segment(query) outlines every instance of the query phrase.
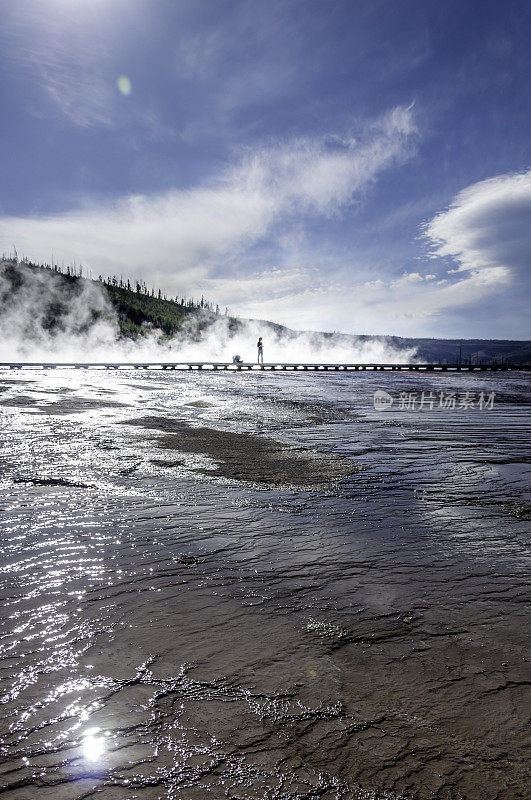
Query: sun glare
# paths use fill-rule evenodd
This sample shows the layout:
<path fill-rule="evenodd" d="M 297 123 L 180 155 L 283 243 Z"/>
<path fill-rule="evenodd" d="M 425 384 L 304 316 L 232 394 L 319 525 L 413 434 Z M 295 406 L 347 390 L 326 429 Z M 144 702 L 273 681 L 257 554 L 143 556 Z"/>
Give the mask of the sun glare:
<path fill-rule="evenodd" d="M 105 748 L 105 741 L 103 736 L 99 735 L 100 728 L 96 727 L 87 730 L 83 736 L 83 745 L 82 745 L 84 757 L 89 761 L 94 762 L 98 760 L 103 755 Z"/>

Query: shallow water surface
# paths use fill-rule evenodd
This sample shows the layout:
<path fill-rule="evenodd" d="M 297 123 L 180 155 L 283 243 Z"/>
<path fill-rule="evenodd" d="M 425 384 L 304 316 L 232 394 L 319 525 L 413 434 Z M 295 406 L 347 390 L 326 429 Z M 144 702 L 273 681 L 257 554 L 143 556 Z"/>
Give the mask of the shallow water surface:
<path fill-rule="evenodd" d="M 0 737 L 3 795 L 11 800 L 94 798 L 129 800 L 232 798 L 506 800 L 527 797 L 526 736 L 529 671 L 527 640 L 529 516 L 529 378 L 524 374 L 279 374 L 83 372 L 58 370 L 0 374 L 1 462 L 1 676 Z M 390 410 L 375 410 L 372 396 L 378 388 L 395 398 Z M 480 393 L 491 398 L 492 407 L 479 408 Z"/>

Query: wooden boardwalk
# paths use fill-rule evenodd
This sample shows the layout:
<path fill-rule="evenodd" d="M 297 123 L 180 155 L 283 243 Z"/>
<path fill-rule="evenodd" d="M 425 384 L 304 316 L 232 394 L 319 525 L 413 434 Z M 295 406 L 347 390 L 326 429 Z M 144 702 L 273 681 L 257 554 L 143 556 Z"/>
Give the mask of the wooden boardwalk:
<path fill-rule="evenodd" d="M 531 365 L 515 364 L 367 364 L 341 363 L 278 363 L 274 362 L 262 364 L 243 362 L 236 364 L 229 362 L 146 362 L 118 362 L 49 362 L 0 362 L 0 370 L 49 369 L 132 370 L 217 371 L 232 371 L 236 372 L 249 371 L 345 371 L 353 372 L 368 371 L 413 372 L 458 372 L 531 371 Z"/>

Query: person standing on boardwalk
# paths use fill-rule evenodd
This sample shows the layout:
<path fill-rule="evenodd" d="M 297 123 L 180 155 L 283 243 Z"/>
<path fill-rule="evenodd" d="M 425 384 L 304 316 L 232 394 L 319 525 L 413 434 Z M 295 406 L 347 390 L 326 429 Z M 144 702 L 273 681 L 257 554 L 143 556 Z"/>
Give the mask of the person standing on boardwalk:
<path fill-rule="evenodd" d="M 258 357 L 258 363 L 262 363 L 263 365 L 263 346 L 262 337 L 259 337 L 259 339 L 257 343 Z"/>

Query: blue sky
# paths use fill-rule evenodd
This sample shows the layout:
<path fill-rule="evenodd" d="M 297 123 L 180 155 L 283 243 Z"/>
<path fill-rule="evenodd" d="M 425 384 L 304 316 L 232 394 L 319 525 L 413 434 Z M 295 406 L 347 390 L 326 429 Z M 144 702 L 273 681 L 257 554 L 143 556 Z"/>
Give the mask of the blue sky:
<path fill-rule="evenodd" d="M 82 263 L 95 274 L 116 272 L 132 279 L 139 276 L 173 294 L 204 294 L 241 315 L 275 320 L 297 328 L 418 336 L 529 338 L 529 274 L 531 257 L 530 64 L 531 5 L 527 1 L 337 0 L 238 1 L 210 0 L 0 0 L 1 137 L 0 252 L 17 251 L 37 260 Z"/>

